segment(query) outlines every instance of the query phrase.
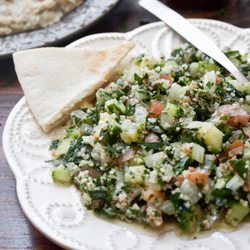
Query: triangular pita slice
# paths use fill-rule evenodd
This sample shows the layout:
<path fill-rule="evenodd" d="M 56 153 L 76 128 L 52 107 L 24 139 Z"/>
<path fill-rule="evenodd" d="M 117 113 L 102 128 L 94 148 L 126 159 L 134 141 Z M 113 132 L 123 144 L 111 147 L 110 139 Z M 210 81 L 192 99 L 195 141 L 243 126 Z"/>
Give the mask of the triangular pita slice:
<path fill-rule="evenodd" d="M 116 46 L 110 47 L 103 49 L 90 49 L 86 48 L 80 49 L 54 48 L 40 48 L 17 52 L 13 54 L 15 69 L 19 80 L 30 108 L 38 122 L 46 133 L 51 129 L 67 119 L 71 111 L 80 107 L 83 98 L 87 97 L 94 93 L 98 88 L 102 87 L 112 74 L 112 72 L 120 62 L 134 46 L 133 41 Z"/>

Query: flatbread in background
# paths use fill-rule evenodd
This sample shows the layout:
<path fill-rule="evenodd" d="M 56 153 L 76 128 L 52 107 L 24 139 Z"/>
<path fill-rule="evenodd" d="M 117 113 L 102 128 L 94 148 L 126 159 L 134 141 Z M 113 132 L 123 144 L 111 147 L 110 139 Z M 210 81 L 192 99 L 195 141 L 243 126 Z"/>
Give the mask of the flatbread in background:
<path fill-rule="evenodd" d="M 133 41 L 116 46 L 110 47 L 103 49 L 89 49 L 85 48 L 81 49 L 53 48 L 40 48 L 17 52 L 13 54 L 15 69 L 20 83 L 24 92 L 28 104 L 36 119 L 46 133 L 67 119 L 71 111 L 79 108 L 83 99 L 93 94 L 96 90 L 104 85 L 112 74 L 112 72 L 120 62 L 134 46 Z"/>
<path fill-rule="evenodd" d="M 56 22 L 60 21 L 62 17 L 66 14 L 70 12 L 85 2 L 82 0 L 0 0 L 0 36 L 7 35 L 19 32 L 36 29 L 43 28 Z"/>

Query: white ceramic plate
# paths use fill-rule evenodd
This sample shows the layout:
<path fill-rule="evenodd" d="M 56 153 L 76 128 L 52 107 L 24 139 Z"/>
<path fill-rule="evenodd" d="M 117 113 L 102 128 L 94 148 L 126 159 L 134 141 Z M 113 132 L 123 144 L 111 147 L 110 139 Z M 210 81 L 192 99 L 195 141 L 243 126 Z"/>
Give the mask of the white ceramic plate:
<path fill-rule="evenodd" d="M 51 240 L 62 247 L 71 249 L 136 250 L 144 250 L 148 249 L 155 250 L 171 249 L 180 250 L 219 250 L 223 249 L 232 250 L 242 249 L 243 250 L 250 249 L 250 225 L 246 224 L 238 231 L 227 233 L 213 231 L 206 237 L 188 241 L 178 238 L 173 230 L 168 230 L 159 234 L 136 228 L 125 223 L 108 221 L 96 217 L 92 212 L 88 211 L 81 205 L 79 195 L 74 186 L 67 187 L 53 182 L 51 176 L 51 165 L 44 162 L 51 158 L 48 147 L 55 133 L 45 134 L 37 124 L 23 96 L 9 115 L 3 134 L 3 148 L 10 166 L 16 177 L 17 183 L 17 192 L 20 203 L 24 212 L 28 218 L 38 230 Z M 136 46 L 132 53 L 136 55 L 142 52 L 151 53 L 155 56 L 165 53 L 168 57 L 171 47 L 183 43 L 182 39 L 160 22 L 147 25 L 125 34 L 115 33 L 98 34 L 86 37 L 74 42 L 67 47 L 74 48 L 90 47 L 95 48 L 106 47 L 122 43 L 128 40 L 133 40 Z M 228 46 L 234 49 L 239 49 L 241 53 L 250 53 L 250 30 L 236 27 L 222 22 L 200 19 L 189 20 L 213 39 L 220 48 Z"/>
<path fill-rule="evenodd" d="M 83 4 L 68 14 L 63 17 L 60 21 L 51 25 L 41 29 L 18 33 L 0 37 L 0 58 L 11 57 L 12 53 L 16 51 L 37 47 L 46 46 L 51 46 L 63 41 L 63 40 L 83 31 L 96 22 L 102 17 L 109 13 L 121 0 L 85 0 Z"/>

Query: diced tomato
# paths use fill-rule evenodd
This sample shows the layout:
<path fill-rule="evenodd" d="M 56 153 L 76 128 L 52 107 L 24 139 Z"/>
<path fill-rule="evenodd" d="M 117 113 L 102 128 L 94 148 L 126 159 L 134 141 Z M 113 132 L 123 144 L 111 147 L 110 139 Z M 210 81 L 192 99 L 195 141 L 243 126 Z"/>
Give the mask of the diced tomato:
<path fill-rule="evenodd" d="M 112 93 L 111 84 L 112 86 L 113 82 L 109 83 L 104 89 L 106 91 L 110 93 Z"/>
<path fill-rule="evenodd" d="M 218 76 L 216 76 L 216 84 L 220 83 L 219 82 L 223 81 L 223 78 Z"/>
<path fill-rule="evenodd" d="M 149 115 L 149 118 L 151 118 L 155 117 L 159 115 L 163 112 L 165 108 L 161 103 L 156 100 L 153 100 L 153 101 L 150 107 L 149 112 L 153 113 Z"/>
<path fill-rule="evenodd" d="M 171 83 L 171 76 L 166 74 L 160 74 L 159 77 L 161 79 L 169 80 L 170 85 Z"/>
<path fill-rule="evenodd" d="M 183 175 L 176 176 L 177 186 L 180 187 L 184 180 L 187 179 L 188 179 L 198 186 L 200 188 L 202 188 L 208 184 L 209 184 L 210 181 L 209 176 L 207 171 L 203 169 L 203 170 L 191 172 L 184 177 Z"/>
<path fill-rule="evenodd" d="M 233 126 L 246 125 L 249 119 L 249 115 L 243 108 L 239 107 L 234 107 L 233 105 L 227 104 L 229 105 L 224 105 L 220 107 L 217 111 L 219 115 L 223 115 L 232 116 L 234 117 L 230 119 L 226 122 L 230 125 Z"/>
<path fill-rule="evenodd" d="M 234 143 L 232 143 L 230 147 L 224 152 L 219 155 L 219 158 L 225 158 L 230 159 L 235 156 L 238 155 L 242 155 L 243 152 L 245 148 L 245 146 L 241 141 L 237 139 Z"/>
<path fill-rule="evenodd" d="M 157 202 L 161 202 L 165 200 L 166 198 L 164 194 L 162 192 L 158 191 L 155 190 L 148 187 L 147 187 L 143 188 L 143 189 L 141 193 L 143 194 L 143 200 L 146 200 L 144 201 L 154 203 Z"/>
<path fill-rule="evenodd" d="M 192 90 L 190 89 L 194 90 L 192 89 L 198 89 L 199 88 L 197 84 L 197 81 L 192 81 L 190 85 L 189 84 L 188 89 Z M 190 93 L 190 95 L 191 95 L 191 94 Z"/>

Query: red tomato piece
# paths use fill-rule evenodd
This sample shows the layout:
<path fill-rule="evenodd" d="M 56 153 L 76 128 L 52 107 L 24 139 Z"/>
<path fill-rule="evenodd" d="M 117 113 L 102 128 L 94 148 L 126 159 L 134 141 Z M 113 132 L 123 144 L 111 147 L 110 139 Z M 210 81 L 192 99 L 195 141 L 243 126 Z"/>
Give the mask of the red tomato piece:
<path fill-rule="evenodd" d="M 166 74 L 160 74 L 159 77 L 161 79 L 169 80 L 170 85 L 171 83 L 171 76 Z"/>
<path fill-rule="evenodd" d="M 246 125 L 249 119 L 249 115 L 243 108 L 239 107 L 233 107 L 233 105 L 229 105 L 231 104 L 227 105 L 224 105 L 219 108 L 217 112 L 218 112 L 219 115 L 221 115 L 234 116 L 230 119 L 229 119 L 227 123 L 232 126 L 237 126 L 242 125 L 242 126 Z"/>
<path fill-rule="evenodd" d="M 238 155 L 242 155 L 243 152 L 245 148 L 245 146 L 241 141 L 237 139 L 237 140 L 232 143 L 226 150 L 226 151 L 220 154 L 219 158 L 225 158 L 230 159 L 235 156 Z"/>
<path fill-rule="evenodd" d="M 107 85 L 104 89 L 106 91 L 110 93 L 112 93 L 111 85 L 114 83 L 112 81 L 111 83 Z"/>
<path fill-rule="evenodd" d="M 165 108 L 161 103 L 156 100 L 153 100 L 153 101 L 150 107 L 149 112 L 153 113 L 149 115 L 149 118 L 151 118 L 155 117 L 159 115 L 163 112 Z"/>
<path fill-rule="evenodd" d="M 208 184 L 209 184 L 210 181 L 209 176 L 207 171 L 203 169 L 204 170 L 191 172 L 184 178 L 182 174 L 177 176 L 176 179 L 176 184 L 179 188 L 185 179 L 189 179 L 191 181 L 195 184 L 199 186 L 199 188 L 202 188 Z"/>
<path fill-rule="evenodd" d="M 223 81 L 223 78 L 218 76 L 216 76 L 216 84 L 220 83 L 219 82 Z"/>

